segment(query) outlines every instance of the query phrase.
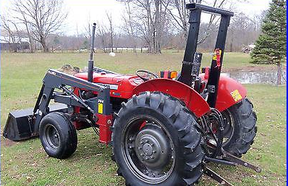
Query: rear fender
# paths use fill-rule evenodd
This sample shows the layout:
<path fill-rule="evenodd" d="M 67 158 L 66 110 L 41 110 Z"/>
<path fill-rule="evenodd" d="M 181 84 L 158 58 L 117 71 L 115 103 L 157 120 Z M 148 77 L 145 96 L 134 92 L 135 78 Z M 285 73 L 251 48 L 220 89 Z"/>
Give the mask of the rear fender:
<path fill-rule="evenodd" d="M 133 93 L 137 95 L 142 92 L 149 91 L 153 92 L 154 91 L 159 91 L 172 96 L 179 99 L 184 102 L 187 108 L 191 111 L 198 117 L 200 117 L 210 111 L 210 108 L 207 102 L 203 99 L 201 95 L 196 92 L 195 90 L 188 86 L 180 82 L 174 80 L 166 79 L 152 79 L 154 80 L 147 81 L 134 88 Z"/>
<path fill-rule="evenodd" d="M 247 92 L 244 86 L 235 80 L 231 78 L 221 74 L 218 89 L 218 94 L 216 104 L 216 109 L 220 110 L 218 111 L 223 111 L 243 100 L 246 97 L 247 93 Z"/>

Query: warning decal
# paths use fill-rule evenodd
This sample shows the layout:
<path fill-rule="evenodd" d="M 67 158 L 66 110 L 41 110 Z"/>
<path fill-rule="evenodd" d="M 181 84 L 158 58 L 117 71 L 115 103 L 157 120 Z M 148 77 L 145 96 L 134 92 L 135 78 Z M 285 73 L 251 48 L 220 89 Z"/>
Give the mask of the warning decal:
<path fill-rule="evenodd" d="M 238 90 L 234 90 L 236 91 L 231 92 L 231 94 L 233 98 L 235 101 L 236 102 L 242 99 L 242 97 Z"/>

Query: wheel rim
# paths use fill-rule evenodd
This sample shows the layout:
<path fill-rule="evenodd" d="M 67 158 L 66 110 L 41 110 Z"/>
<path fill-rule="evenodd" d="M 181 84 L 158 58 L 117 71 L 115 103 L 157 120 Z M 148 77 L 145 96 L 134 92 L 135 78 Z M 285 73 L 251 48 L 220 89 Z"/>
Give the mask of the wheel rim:
<path fill-rule="evenodd" d="M 227 111 L 222 112 L 222 115 L 224 120 L 224 124 L 223 139 L 223 146 L 224 146 L 230 142 L 234 134 L 235 128 L 235 122 L 233 117 L 230 111 L 229 110 L 225 110 Z"/>
<path fill-rule="evenodd" d="M 52 124 L 48 124 L 45 126 L 44 133 L 44 138 L 43 138 L 49 146 L 55 149 L 59 147 L 60 145 L 60 136 L 58 131 Z"/>
<path fill-rule="evenodd" d="M 175 166 L 175 154 L 174 145 L 170 135 L 164 127 L 163 124 L 155 119 L 144 116 L 139 116 L 128 123 L 123 131 L 122 147 L 121 148 L 125 163 L 127 164 L 130 171 L 132 173 L 140 180 L 149 184 L 158 184 L 164 182 L 171 174 Z"/>

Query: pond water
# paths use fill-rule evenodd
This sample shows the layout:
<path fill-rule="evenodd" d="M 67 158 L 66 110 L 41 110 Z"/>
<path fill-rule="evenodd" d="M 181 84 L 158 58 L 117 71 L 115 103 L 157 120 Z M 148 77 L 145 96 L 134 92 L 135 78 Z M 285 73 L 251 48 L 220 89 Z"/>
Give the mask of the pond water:
<path fill-rule="evenodd" d="M 277 82 L 277 71 L 273 70 L 269 71 L 238 71 L 227 73 L 223 73 L 226 75 L 236 80 L 242 84 L 256 84 L 260 83 L 267 84 L 276 84 Z M 280 84 L 286 84 L 286 72 L 287 71 L 283 70 L 281 80 L 282 78 L 282 83 Z"/>

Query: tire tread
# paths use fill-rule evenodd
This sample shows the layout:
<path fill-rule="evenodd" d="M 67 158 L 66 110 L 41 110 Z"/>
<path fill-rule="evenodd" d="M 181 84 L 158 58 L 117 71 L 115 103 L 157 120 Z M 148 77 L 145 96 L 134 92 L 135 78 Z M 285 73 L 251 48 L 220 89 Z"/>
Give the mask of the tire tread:
<path fill-rule="evenodd" d="M 119 117 L 115 119 L 114 124 L 114 131 L 111 138 L 115 135 L 114 132 L 117 132 L 117 125 L 121 126 L 120 123 L 121 117 L 127 114 L 132 110 L 139 107 L 144 107 L 155 110 L 159 113 L 163 115 L 168 119 L 175 130 L 177 131 L 178 135 L 179 144 L 182 146 L 176 148 L 182 148 L 183 152 L 183 159 L 186 163 L 186 168 L 182 170 L 178 170 L 178 179 L 175 179 L 175 185 L 179 186 L 183 186 L 192 185 L 197 182 L 203 173 L 203 164 L 204 154 L 201 143 L 202 140 L 201 135 L 198 131 L 196 126 L 197 124 L 194 117 L 191 113 L 187 112 L 187 108 L 183 106 L 183 103 L 177 99 L 167 94 L 164 94 L 160 92 L 145 92 L 138 95 L 139 96 L 134 96 L 122 107 L 118 113 Z M 118 175 L 123 176 L 126 180 L 126 185 L 135 186 L 139 186 L 134 184 L 137 182 L 132 178 L 125 178 L 125 174 L 122 169 L 117 162 L 117 157 L 116 162 L 118 165 Z M 114 148 L 118 148 L 114 145 L 113 150 L 114 154 L 116 155 Z M 147 185 L 144 183 L 139 183 L 139 185 Z"/>
<path fill-rule="evenodd" d="M 256 114 L 253 110 L 253 105 L 251 101 L 246 98 L 241 101 L 241 102 L 236 105 L 235 105 L 228 109 L 231 113 L 234 119 L 234 122 L 238 124 L 238 130 L 234 129 L 237 134 L 233 134 L 238 136 L 238 138 L 233 140 L 227 144 L 224 148 L 224 149 L 238 157 L 242 157 L 242 155 L 247 153 L 251 146 L 254 142 L 254 139 L 257 133 L 257 125 L 256 127 L 257 118 Z"/>

